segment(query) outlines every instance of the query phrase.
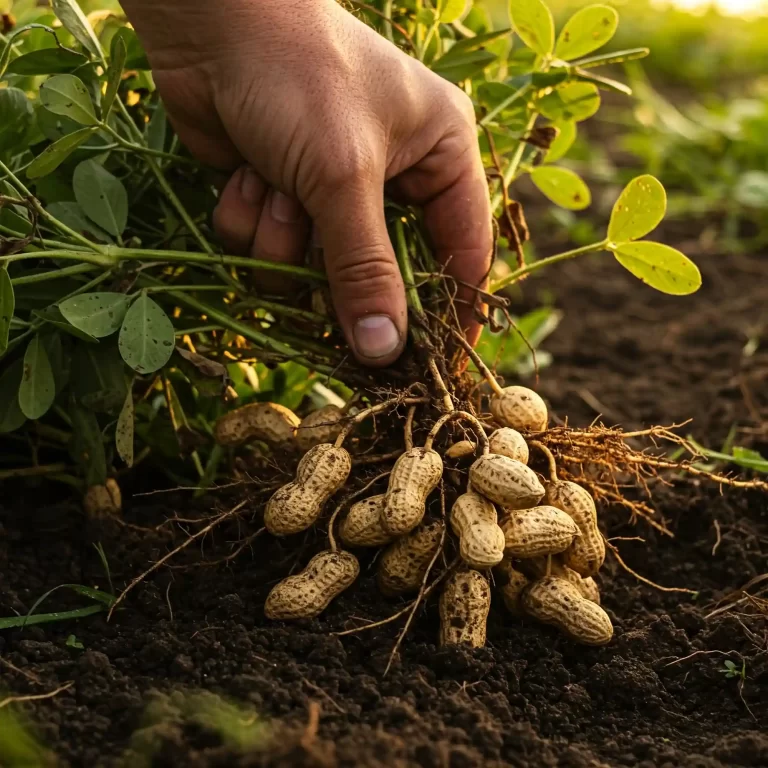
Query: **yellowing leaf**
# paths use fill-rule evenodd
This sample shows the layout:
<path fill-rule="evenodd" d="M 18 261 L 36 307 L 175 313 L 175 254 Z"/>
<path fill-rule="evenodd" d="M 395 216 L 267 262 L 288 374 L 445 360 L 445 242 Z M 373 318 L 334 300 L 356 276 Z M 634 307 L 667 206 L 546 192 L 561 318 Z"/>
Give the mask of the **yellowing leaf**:
<path fill-rule="evenodd" d="M 641 175 L 632 180 L 624 189 L 614 206 L 608 228 L 608 240 L 613 243 L 621 243 L 636 240 L 646 235 L 655 229 L 664 217 L 666 210 L 666 193 L 661 183 L 652 175 Z"/>
<path fill-rule="evenodd" d="M 681 252 L 667 245 L 649 241 L 621 243 L 614 251 L 614 255 L 621 265 L 642 281 L 661 292 L 673 295 L 686 295 L 695 292 L 701 285 L 702 280 L 698 267 Z"/>
<path fill-rule="evenodd" d="M 553 166 L 544 165 L 534 168 L 530 175 L 533 182 L 544 195 L 557 205 L 568 210 L 583 210 L 591 204 L 591 193 L 584 181 L 575 173 L 569 169 Z"/>
<path fill-rule="evenodd" d="M 619 16 L 616 10 L 606 5 L 591 5 L 577 11 L 567 22 L 560 33 L 555 49 L 555 54 L 558 58 L 570 61 L 585 56 L 606 44 L 614 35 L 618 25 Z"/>
<path fill-rule="evenodd" d="M 549 9 L 542 0 L 510 0 L 509 9 L 510 17 L 513 26 L 518 35 L 528 47 L 540 55 L 547 55 L 552 52 L 554 45 L 554 23 L 552 15 Z"/>

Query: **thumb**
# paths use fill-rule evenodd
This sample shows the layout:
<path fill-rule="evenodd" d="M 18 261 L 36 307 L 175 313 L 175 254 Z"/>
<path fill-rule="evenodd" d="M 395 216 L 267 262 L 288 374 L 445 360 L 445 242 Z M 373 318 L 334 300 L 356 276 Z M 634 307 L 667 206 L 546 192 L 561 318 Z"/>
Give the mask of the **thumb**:
<path fill-rule="evenodd" d="M 384 366 L 394 362 L 403 350 L 407 335 L 407 308 L 403 283 L 385 222 L 382 184 L 348 184 L 327 195 L 315 210 L 310 210 L 319 242 L 323 249 L 326 270 L 328 275 L 334 307 L 346 337 L 359 361 L 367 365 Z"/>

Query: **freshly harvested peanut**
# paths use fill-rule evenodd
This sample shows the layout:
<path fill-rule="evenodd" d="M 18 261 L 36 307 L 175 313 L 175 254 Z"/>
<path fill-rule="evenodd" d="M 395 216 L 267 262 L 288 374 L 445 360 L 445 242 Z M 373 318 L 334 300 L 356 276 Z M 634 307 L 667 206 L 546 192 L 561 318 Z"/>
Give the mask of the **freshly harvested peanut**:
<path fill-rule="evenodd" d="M 394 537 L 384 529 L 381 518 L 385 495 L 380 494 L 360 501 L 352 505 L 340 526 L 339 533 L 344 544 L 351 547 L 373 547 L 380 546 L 390 543 Z"/>
<path fill-rule="evenodd" d="M 378 586 L 382 593 L 389 597 L 416 591 L 420 588 L 428 567 L 440 546 L 444 530 L 443 521 L 435 521 L 421 526 L 408 535 L 396 540 L 385 549 L 378 561 L 377 578 Z"/>
<path fill-rule="evenodd" d="M 304 452 L 318 444 L 334 442 L 342 429 L 341 420 L 344 416 L 342 411 L 337 405 L 326 405 L 307 415 L 300 423 L 296 431 L 296 441 L 300 449 Z"/>
<path fill-rule="evenodd" d="M 359 574 L 359 564 L 357 559 L 349 552 L 328 550 L 319 553 L 312 558 L 304 570 L 288 577 L 276 585 L 270 592 L 266 600 L 264 610 L 267 618 L 283 620 L 313 618 L 319 615 L 330 603 L 336 597 L 353 583 Z"/>
<path fill-rule="evenodd" d="M 465 644 L 476 648 L 484 646 L 486 641 L 486 625 L 491 602 L 491 594 L 490 587 L 486 579 L 476 571 L 468 570 L 455 573 L 449 578 L 444 587 L 440 599 L 440 646 Z"/>
<path fill-rule="evenodd" d="M 453 532 L 460 539 L 460 554 L 463 561 L 472 568 L 484 569 L 492 567 L 500 562 L 504 556 L 505 536 L 498 524 L 497 512 L 493 504 L 482 496 L 469 489 L 455 501 L 451 512 L 450 521 Z"/>
<path fill-rule="evenodd" d="M 490 408 L 494 418 L 500 425 L 522 431 L 540 432 L 546 429 L 548 420 L 548 413 L 546 405 L 541 397 L 534 391 L 522 386 L 511 386 L 504 388 L 502 395 L 494 395 L 490 402 Z"/>
<path fill-rule="evenodd" d="M 292 443 L 300 420 L 290 409 L 278 404 L 277 403 L 253 403 L 231 411 L 221 416 L 215 424 L 214 437 L 219 445 L 232 446 L 256 440 L 275 446 L 284 447 Z"/>
<path fill-rule="evenodd" d="M 566 635 L 580 643 L 588 645 L 603 645 L 609 643 L 613 635 L 613 628 L 609 617 L 599 605 L 583 597 L 578 588 L 570 582 L 558 577 L 548 577 L 532 583 L 523 593 L 522 604 L 527 614 L 542 622 L 555 626 Z"/>
<path fill-rule="evenodd" d="M 384 528 L 393 535 L 402 535 L 411 531 L 419 525 L 425 513 L 425 506 L 427 498 L 437 485 L 442 475 L 443 467 L 442 459 L 436 451 L 427 448 L 419 447 L 408 450 L 398 458 L 391 472 L 382 513 L 382 520 Z"/>
<path fill-rule="evenodd" d="M 510 560 L 505 558 L 494 570 L 495 583 L 501 594 L 507 610 L 515 616 L 519 616 L 523 614 L 521 602 L 523 592 L 530 582 L 529 578 L 522 572 L 516 568 Z"/>
<path fill-rule="evenodd" d="M 501 526 L 505 536 L 506 554 L 514 558 L 531 558 L 563 552 L 569 547 L 579 532 L 578 527 L 568 515 L 555 507 L 541 506 L 530 509 L 510 511 L 502 517 Z"/>
<path fill-rule="evenodd" d="M 122 499 L 120 489 L 116 481 L 112 478 L 108 478 L 104 485 L 96 485 L 88 488 L 83 500 L 83 504 L 86 515 L 90 518 L 98 518 L 119 515 L 122 510 Z"/>
<path fill-rule="evenodd" d="M 520 462 L 527 465 L 529 458 L 529 448 L 523 436 L 516 430 L 509 427 L 504 427 L 494 431 L 489 438 L 489 447 L 490 453 L 495 454 L 502 455 Z"/>
<path fill-rule="evenodd" d="M 576 483 L 565 481 L 555 481 L 547 484 L 545 498 L 547 504 L 562 510 L 568 514 L 578 526 L 580 534 L 565 554 L 564 563 L 583 577 L 590 577 L 597 573 L 604 562 L 606 553 L 604 541 L 598 527 L 595 503 L 587 490 Z"/>
<path fill-rule="evenodd" d="M 474 490 L 506 509 L 527 509 L 536 505 L 544 495 L 544 489 L 535 472 L 521 462 L 502 455 L 488 454 L 482 456 L 473 463 L 469 471 L 469 479 Z"/>
<path fill-rule="evenodd" d="M 277 490 L 267 503 L 264 515 L 264 524 L 269 532 L 277 536 L 285 536 L 303 531 L 312 526 L 321 514 L 324 505 L 332 495 L 344 485 L 351 470 L 351 459 L 346 449 L 329 444 L 321 444 L 312 448 L 303 456 L 298 465 L 295 480 Z"/>
<path fill-rule="evenodd" d="M 600 605 L 600 593 L 598 585 L 592 577 L 588 577 L 584 578 L 581 578 L 579 583 L 576 585 L 583 597 L 588 600 Z"/>
<path fill-rule="evenodd" d="M 453 444 L 446 450 L 445 455 L 448 458 L 454 460 L 459 460 L 474 455 L 476 450 L 476 445 L 468 440 L 463 440 Z"/>
<path fill-rule="evenodd" d="M 545 556 L 515 561 L 518 568 L 531 580 L 538 580 L 548 575 L 562 578 L 577 587 L 584 598 L 600 604 L 599 588 L 592 577 L 583 578 L 575 571 L 565 565 L 562 561 L 568 550 L 564 553 L 549 557 Z"/>

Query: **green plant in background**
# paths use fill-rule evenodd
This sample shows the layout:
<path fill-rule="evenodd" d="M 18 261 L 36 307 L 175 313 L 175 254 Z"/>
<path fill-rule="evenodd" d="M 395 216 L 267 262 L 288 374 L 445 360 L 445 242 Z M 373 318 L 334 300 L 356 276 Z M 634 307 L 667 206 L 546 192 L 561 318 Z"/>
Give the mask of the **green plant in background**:
<path fill-rule="evenodd" d="M 12 4 L 17 24 L 2 41 L 0 105 L 4 118 L 0 138 L 0 432 L 6 434 L 0 477 L 45 476 L 85 487 L 100 485 L 120 467 L 132 467 L 153 453 L 173 480 L 208 484 L 215 480 L 225 456 L 212 440 L 212 425 L 230 402 L 269 399 L 296 408 L 305 397 L 344 399 L 355 388 L 372 384 L 371 374 L 350 364 L 339 329 L 312 308 L 311 294 L 323 290 L 325 276 L 313 270 L 219 254 L 206 221 L 216 196 L 205 170 L 186 155 L 168 124 L 139 41 L 114 4 L 89 3 L 89 17 L 74 0 L 52 0 L 53 12 L 25 0 Z M 536 270 L 589 252 L 608 251 L 629 271 L 658 290 L 682 296 L 699 288 L 699 270 L 684 256 L 670 247 L 642 239 L 662 220 L 667 202 L 662 185 L 649 175 L 633 179 L 616 203 L 606 235 L 579 248 L 530 262 L 523 252 L 526 228 L 508 190 L 526 175 L 549 201 L 568 210 L 583 210 L 592 200 L 588 185 L 562 161 L 578 134 L 578 125 L 599 110 L 601 89 L 628 95 L 628 86 L 597 73 L 595 68 L 647 55 L 645 49 L 595 54 L 615 33 L 619 15 L 607 5 L 583 7 L 556 32 L 552 14 L 542 0 L 512 0 L 508 8 L 512 29 L 493 29 L 487 12 L 467 0 L 380 2 L 354 4 L 366 21 L 471 96 L 477 109 L 479 140 L 489 172 L 494 209 L 501 227 L 500 247 L 513 264 L 491 287 L 494 292 L 514 285 Z M 390 219 L 404 232 L 405 259 L 414 258 L 419 279 L 434 280 L 417 213 L 389 206 Z M 254 295 L 248 280 L 254 269 L 284 272 L 307 286 L 298 300 Z M 551 314 L 528 323 L 541 339 L 557 317 Z"/>

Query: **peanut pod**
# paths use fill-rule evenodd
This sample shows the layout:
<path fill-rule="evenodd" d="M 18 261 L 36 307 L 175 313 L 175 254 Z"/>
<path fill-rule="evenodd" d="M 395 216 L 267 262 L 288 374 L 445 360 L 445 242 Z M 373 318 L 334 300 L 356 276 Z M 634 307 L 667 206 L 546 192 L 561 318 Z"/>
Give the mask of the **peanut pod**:
<path fill-rule="evenodd" d="M 475 648 L 484 647 L 486 640 L 487 618 L 490 610 L 491 598 L 490 586 L 485 578 L 477 571 L 469 570 L 456 573 L 449 577 L 443 589 L 440 599 L 440 646 L 465 644 Z"/>
<path fill-rule="evenodd" d="M 539 621 L 554 626 L 573 640 L 586 645 L 605 645 L 613 638 L 613 628 L 609 617 L 599 605 L 583 597 L 578 588 L 573 584 L 561 578 L 552 576 L 532 583 L 523 593 L 522 604 L 526 613 Z"/>
<path fill-rule="evenodd" d="M 360 501 L 352 505 L 340 526 L 339 533 L 342 542 L 348 547 L 373 547 L 382 546 L 391 542 L 394 537 L 384 529 L 381 518 L 385 495 L 379 494 Z"/>
<path fill-rule="evenodd" d="M 549 557 L 545 556 L 515 561 L 516 567 L 532 580 L 538 580 L 546 576 L 549 568 L 549 575 L 558 577 L 568 581 L 578 588 L 584 598 L 600 605 L 600 594 L 598 585 L 592 577 L 583 578 L 575 571 L 564 564 L 564 558 L 570 550 L 570 548 L 563 553 Z"/>
<path fill-rule="evenodd" d="M 529 448 L 523 436 L 516 430 L 509 427 L 504 427 L 496 430 L 489 436 L 489 453 L 505 456 L 527 465 L 529 458 Z"/>
<path fill-rule="evenodd" d="M 498 564 L 504 556 L 505 536 L 498 524 L 497 511 L 492 503 L 473 491 L 469 490 L 455 501 L 451 511 L 450 522 L 454 534 L 459 537 L 461 558 L 470 568 L 486 569 Z"/>
<path fill-rule="evenodd" d="M 474 490 L 505 509 L 526 509 L 536 506 L 544 495 L 544 489 L 535 472 L 521 462 L 502 455 L 490 454 L 480 457 L 470 466 L 469 479 Z"/>
<path fill-rule="evenodd" d="M 521 602 L 523 592 L 531 581 L 524 573 L 517 569 L 509 559 L 505 558 L 493 569 L 495 584 L 501 594 L 507 610 L 515 616 L 523 615 Z"/>
<path fill-rule="evenodd" d="M 284 447 L 293 443 L 296 430 L 300 422 L 297 416 L 289 409 L 274 403 L 253 403 L 226 413 L 217 420 L 214 430 L 214 438 L 219 445 L 232 446 L 256 440 L 261 441 L 273 446 Z"/>
<path fill-rule="evenodd" d="M 352 554 L 342 551 L 323 551 L 314 556 L 303 571 L 288 577 L 276 585 L 270 592 L 265 603 L 265 616 L 270 619 L 286 620 L 315 618 L 330 604 L 330 602 L 353 583 L 359 574 L 359 563 Z"/>
<path fill-rule="evenodd" d="M 567 481 L 555 481 L 546 484 L 545 500 L 547 504 L 562 510 L 570 516 L 579 528 L 580 534 L 565 554 L 565 564 L 583 577 L 594 576 L 602 566 L 606 554 L 605 543 L 598 527 L 596 507 L 593 498 L 586 489 L 575 483 Z"/>
<path fill-rule="evenodd" d="M 490 403 L 491 412 L 496 422 L 505 427 L 509 427 L 519 431 L 540 432 L 546 430 L 548 419 L 547 407 L 543 399 L 533 390 L 520 386 L 505 387 L 502 394 L 492 396 Z"/>
<path fill-rule="evenodd" d="M 391 472 L 382 513 L 383 526 L 389 533 L 396 536 L 405 534 L 416 528 L 424 517 L 427 498 L 437 485 L 442 475 L 443 463 L 439 454 L 433 450 L 421 447 L 406 451 L 398 458 Z"/>
<path fill-rule="evenodd" d="M 83 506 L 88 518 L 94 519 L 118 515 L 122 512 L 122 498 L 119 486 L 113 478 L 108 478 L 104 485 L 95 485 L 88 488 L 83 499 Z"/>
<path fill-rule="evenodd" d="M 578 527 L 568 515 L 555 507 L 541 506 L 526 510 L 505 511 L 501 521 L 501 527 L 505 536 L 506 554 L 514 558 L 531 558 L 563 552 L 569 547 L 579 532 Z"/>
<path fill-rule="evenodd" d="M 296 431 L 296 441 L 301 451 L 305 452 L 317 445 L 324 443 L 333 443 L 340 432 L 342 428 L 341 420 L 343 416 L 342 410 L 334 405 L 326 405 L 307 415 L 300 423 Z"/>
<path fill-rule="evenodd" d="M 428 568 L 440 546 L 444 531 L 443 521 L 434 521 L 421 526 L 409 534 L 395 541 L 385 549 L 378 561 L 377 572 L 377 583 L 382 593 L 388 596 L 394 596 L 416 591 L 420 588 Z"/>
<path fill-rule="evenodd" d="M 460 460 L 474 455 L 476 451 L 476 445 L 472 442 L 468 440 L 463 440 L 452 444 L 446 451 L 444 455 L 448 458 L 454 460 Z"/>
<path fill-rule="evenodd" d="M 264 524 L 269 532 L 277 536 L 283 536 L 301 532 L 312 526 L 320 516 L 324 505 L 332 495 L 344 485 L 351 470 L 351 458 L 344 448 L 338 448 L 331 444 L 321 444 L 311 449 L 303 456 L 298 465 L 295 480 L 277 490 L 267 503 L 264 515 Z"/>

